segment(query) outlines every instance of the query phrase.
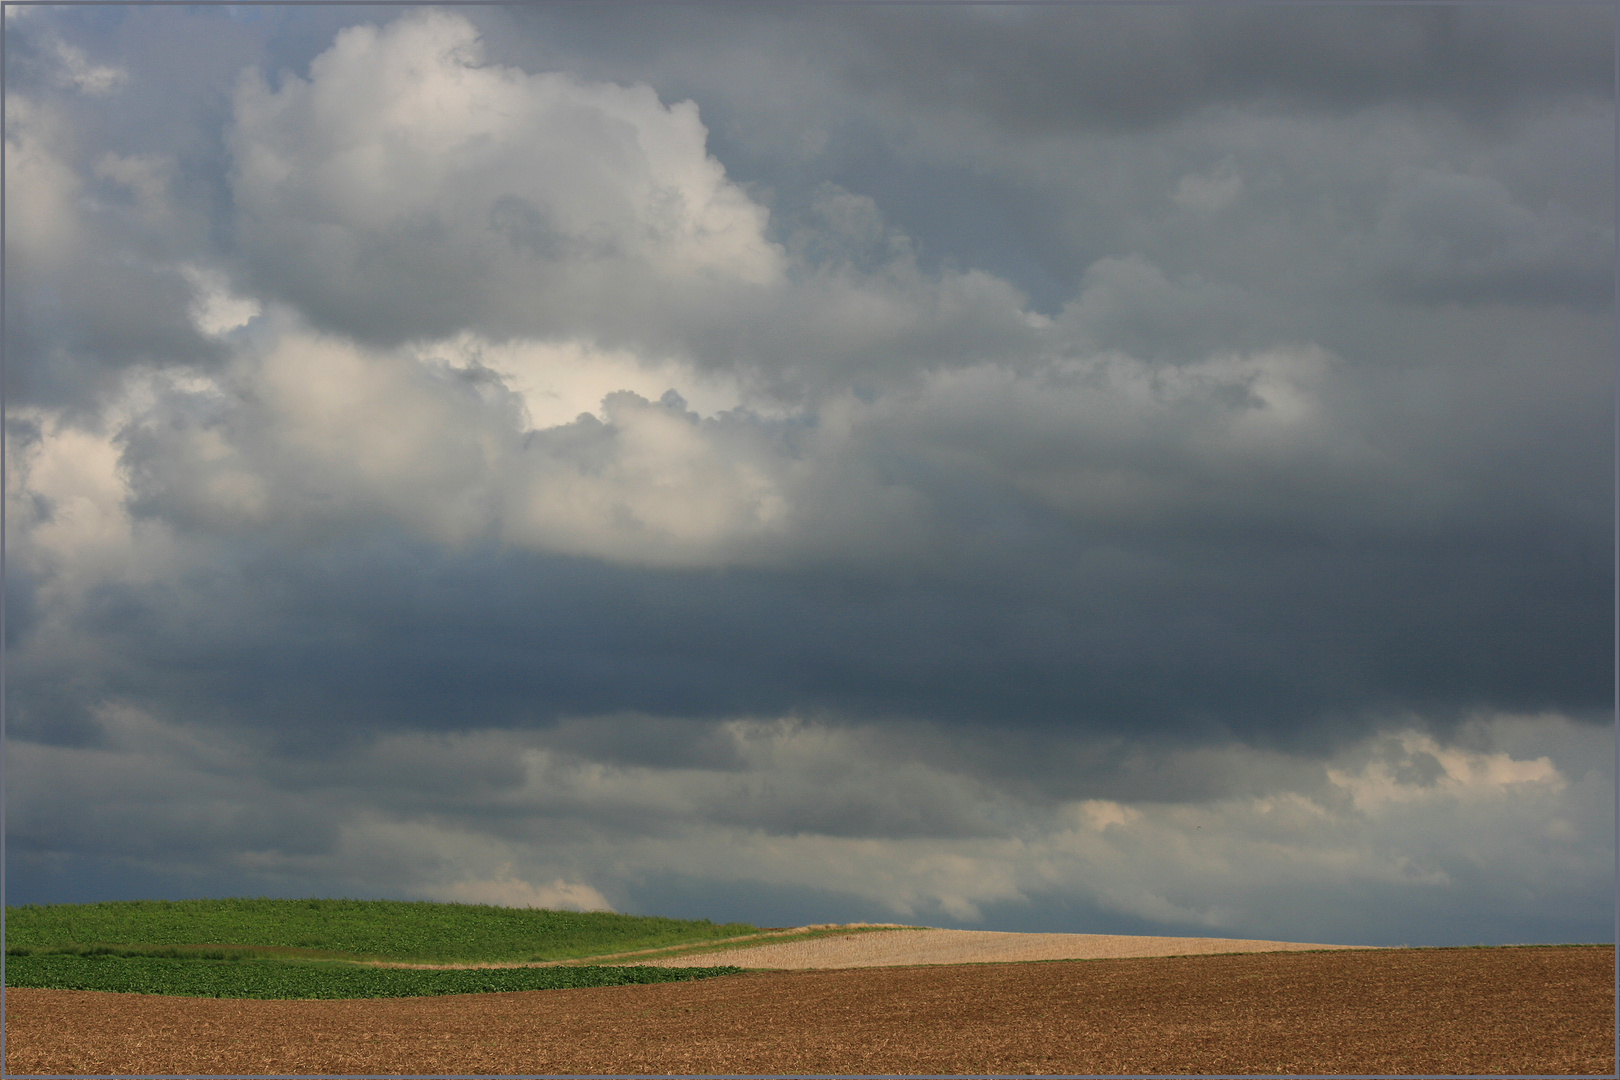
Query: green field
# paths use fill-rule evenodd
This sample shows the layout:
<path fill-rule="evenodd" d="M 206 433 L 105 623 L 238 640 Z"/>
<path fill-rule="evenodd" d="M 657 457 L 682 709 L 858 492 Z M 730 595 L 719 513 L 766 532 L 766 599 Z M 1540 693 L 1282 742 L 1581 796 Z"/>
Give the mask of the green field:
<path fill-rule="evenodd" d="M 222 997 L 293 998 L 388 997 L 677 981 L 737 972 L 734 967 L 638 968 L 570 964 L 560 967 L 428 970 L 376 967 L 362 961 L 443 964 L 480 964 L 578 960 L 640 950 L 687 948 L 760 933 L 754 926 L 598 912 L 587 913 L 419 902 L 263 898 L 17 906 L 6 908 L 6 985 Z"/>
<path fill-rule="evenodd" d="M 40 954 L 6 957 L 6 986 L 227 998 L 312 999 L 400 997 L 607 986 L 693 980 L 741 972 L 737 967 L 678 968 L 583 966 L 422 970 L 378 967 L 342 962 L 251 960 L 240 961 L 99 955 Z"/>
<path fill-rule="evenodd" d="M 261 899 L 139 901 L 6 907 L 7 955 L 53 952 L 83 953 L 101 946 L 139 952 L 235 949 L 317 957 L 427 963 L 489 963 L 576 959 L 661 947 L 696 944 L 759 933 L 753 925 L 618 914 L 504 908 L 484 905 L 330 899 L 289 900 Z"/>

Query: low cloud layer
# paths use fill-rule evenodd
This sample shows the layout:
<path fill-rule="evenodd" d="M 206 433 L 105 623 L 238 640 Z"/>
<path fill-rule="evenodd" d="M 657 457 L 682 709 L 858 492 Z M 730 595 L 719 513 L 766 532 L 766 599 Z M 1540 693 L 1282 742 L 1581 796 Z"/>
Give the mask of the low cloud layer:
<path fill-rule="evenodd" d="M 7 770 L 11 902 L 199 892 L 346 893 L 792 922 L 874 918 L 1034 929 L 1179 930 L 1376 943 L 1591 938 L 1607 933 L 1612 875 L 1613 169 L 1610 55 L 1591 53 L 1596 8 L 1525 18 L 1486 9 L 1234 12 L 1152 9 L 892 9 L 664 13 L 545 8 L 238 14 L 153 7 L 105 17 L 42 9 L 9 27 L 7 193 L 20 212 L 7 235 Z M 1158 74 L 1103 94 L 1110 57 Z M 157 40 L 209 45 L 176 65 Z"/>
<path fill-rule="evenodd" d="M 1611 890 L 1604 853 L 1613 850 L 1609 734 L 1551 716 L 1476 718 L 1447 742 L 1401 727 L 1345 746 L 1325 760 L 1231 746 L 1131 750 L 1070 738 L 1044 744 L 1063 769 L 1030 776 L 969 737 L 920 725 L 841 727 L 789 718 L 705 723 L 637 717 L 575 718 L 545 733 L 490 730 L 383 736 L 318 762 L 156 721 L 137 707 L 108 708 L 97 718 L 103 745 L 86 750 L 15 741 L 11 849 L 24 878 L 63 886 L 90 859 L 231 891 L 282 893 L 303 888 L 526 906 L 652 910 L 675 891 L 685 913 L 717 918 L 755 917 L 749 898 L 769 889 L 835 897 L 838 918 L 1057 930 L 1077 907 L 1112 928 L 1174 927 L 1186 932 L 1375 944 L 1474 942 L 1492 933 L 1590 936 L 1601 924 Z"/>

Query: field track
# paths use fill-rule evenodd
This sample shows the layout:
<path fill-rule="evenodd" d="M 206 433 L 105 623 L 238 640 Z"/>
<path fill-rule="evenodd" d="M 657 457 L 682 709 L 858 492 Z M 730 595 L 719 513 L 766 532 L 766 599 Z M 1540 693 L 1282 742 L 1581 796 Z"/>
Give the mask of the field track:
<path fill-rule="evenodd" d="M 761 972 L 690 983 L 429 998 L 331 1001 L 224 1000 L 41 990 L 7 991 L 5 1073 L 211 1074 L 414 1073 L 424 1074 L 983 1073 L 1596 1073 L 1613 1075 L 1614 948 L 1606 947 L 1368 950 Z"/>

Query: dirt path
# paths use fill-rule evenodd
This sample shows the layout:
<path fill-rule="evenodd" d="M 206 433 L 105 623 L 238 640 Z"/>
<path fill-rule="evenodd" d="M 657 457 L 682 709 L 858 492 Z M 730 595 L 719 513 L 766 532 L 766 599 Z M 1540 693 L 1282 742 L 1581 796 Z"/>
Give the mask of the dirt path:
<path fill-rule="evenodd" d="M 692 983 L 427 998 L 314 1002 L 220 1000 L 37 990 L 7 991 L 5 1073 L 10 1074 L 669 1074 L 739 1073 L 1066 1074 L 1177 1073 L 1527 1074 L 1613 1073 L 1614 950 L 1609 946 L 1435 950 L 1371 950 L 752 973 Z"/>

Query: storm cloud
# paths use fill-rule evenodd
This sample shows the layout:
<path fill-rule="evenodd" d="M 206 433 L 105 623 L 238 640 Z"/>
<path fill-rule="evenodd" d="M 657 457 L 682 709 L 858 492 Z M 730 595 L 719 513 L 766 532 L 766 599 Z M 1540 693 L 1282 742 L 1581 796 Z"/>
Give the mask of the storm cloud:
<path fill-rule="evenodd" d="M 1613 885 L 1613 12 L 1603 8 L 591 8 L 34 10 L 8 15 L 6 583 L 8 902 L 233 893 L 387 895 L 795 922 L 877 918 L 1014 929 L 1163 930 L 1371 943 L 1602 939 Z M 157 49 L 164 35 L 202 45 L 194 62 Z"/>

